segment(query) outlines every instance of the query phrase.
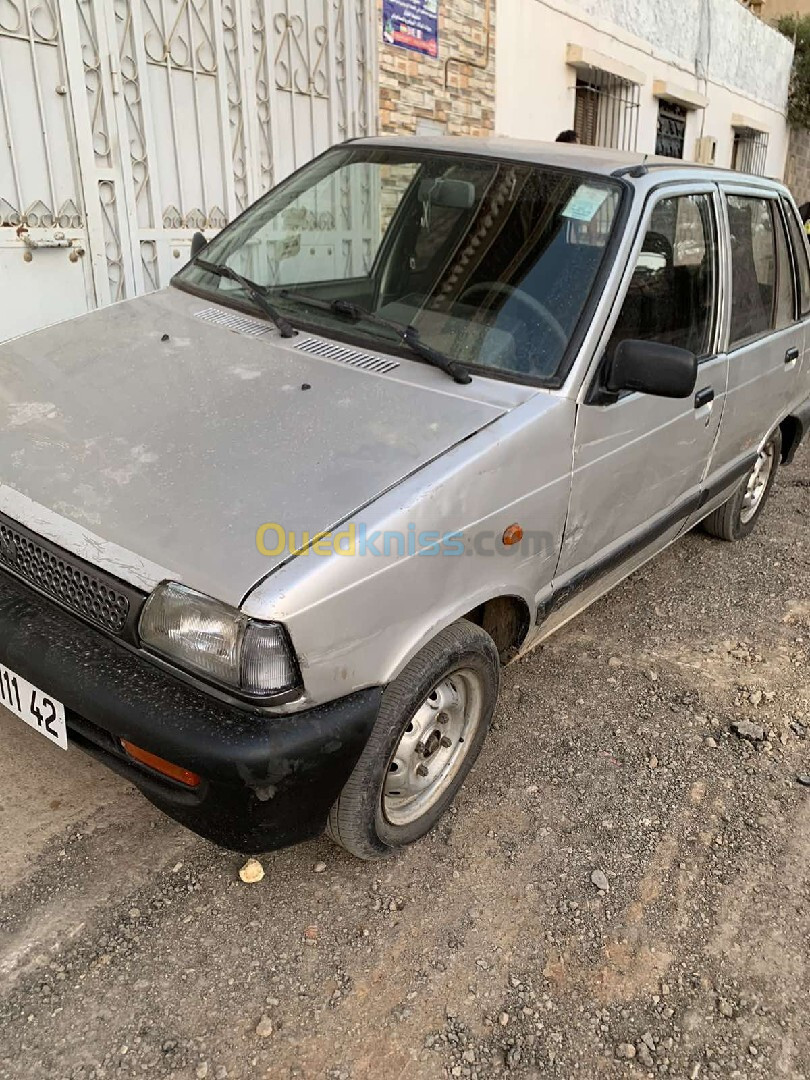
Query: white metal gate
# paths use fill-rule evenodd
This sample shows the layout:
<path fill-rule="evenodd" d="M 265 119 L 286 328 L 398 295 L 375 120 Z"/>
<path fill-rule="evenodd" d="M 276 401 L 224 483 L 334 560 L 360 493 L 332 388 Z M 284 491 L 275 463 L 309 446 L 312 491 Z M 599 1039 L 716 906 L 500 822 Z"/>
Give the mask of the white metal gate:
<path fill-rule="evenodd" d="M 186 258 L 194 230 L 216 231 L 273 184 L 333 143 L 374 129 L 374 0 L 0 0 L 0 339 L 164 285 Z"/>

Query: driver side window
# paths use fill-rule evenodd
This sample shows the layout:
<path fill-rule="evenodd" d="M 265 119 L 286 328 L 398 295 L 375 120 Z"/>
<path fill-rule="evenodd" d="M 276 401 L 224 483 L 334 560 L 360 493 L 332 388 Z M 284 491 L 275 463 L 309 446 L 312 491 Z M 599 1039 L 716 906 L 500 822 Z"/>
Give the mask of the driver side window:
<path fill-rule="evenodd" d="M 678 196 L 662 199 L 654 208 L 639 257 L 617 322 L 607 349 L 609 358 L 621 341 L 630 339 L 657 342 L 686 349 L 703 358 L 711 352 L 714 331 L 718 273 L 718 246 L 712 197 L 707 194 Z"/>

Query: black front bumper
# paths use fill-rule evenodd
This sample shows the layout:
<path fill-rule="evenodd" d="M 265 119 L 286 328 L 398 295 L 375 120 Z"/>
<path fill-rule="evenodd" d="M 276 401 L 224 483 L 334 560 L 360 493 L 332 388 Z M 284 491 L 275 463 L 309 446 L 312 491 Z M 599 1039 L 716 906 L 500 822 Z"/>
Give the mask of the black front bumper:
<path fill-rule="evenodd" d="M 82 748 L 131 781 L 164 812 L 206 838 L 233 850 L 258 852 L 292 844 L 321 833 L 330 808 L 355 765 L 374 724 L 381 699 L 381 688 L 370 688 L 310 710 L 281 716 L 252 712 L 224 703 L 185 683 L 65 611 L 0 570 L 0 662 L 65 704 L 69 742 Z M 135 762 L 122 750 L 121 738 L 202 776 L 199 787 L 190 788 Z"/>

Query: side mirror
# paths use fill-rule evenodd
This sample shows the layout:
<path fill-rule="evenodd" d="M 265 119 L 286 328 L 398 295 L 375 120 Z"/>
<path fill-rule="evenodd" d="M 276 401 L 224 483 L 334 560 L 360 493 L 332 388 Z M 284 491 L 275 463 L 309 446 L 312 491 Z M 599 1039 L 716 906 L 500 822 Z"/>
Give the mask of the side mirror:
<path fill-rule="evenodd" d="M 204 235 L 201 231 L 196 231 L 192 237 L 190 253 L 193 260 L 207 245 L 208 242 Z"/>
<path fill-rule="evenodd" d="M 697 381 L 698 369 L 697 357 L 690 351 L 661 343 L 636 340 L 626 340 L 619 343 L 608 366 L 606 376 L 606 389 L 611 392 L 632 391 L 669 398 L 688 398 L 694 393 Z"/>

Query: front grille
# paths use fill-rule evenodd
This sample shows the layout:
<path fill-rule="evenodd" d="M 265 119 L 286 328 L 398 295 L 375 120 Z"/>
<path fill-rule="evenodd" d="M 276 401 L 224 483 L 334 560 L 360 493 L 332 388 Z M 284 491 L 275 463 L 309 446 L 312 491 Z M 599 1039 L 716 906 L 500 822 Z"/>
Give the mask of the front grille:
<path fill-rule="evenodd" d="M 24 534 L 7 522 L 0 521 L 0 565 L 72 611 L 109 632 L 119 635 L 125 630 L 130 610 L 130 600 L 124 592 L 115 587 L 105 575 L 93 573 L 87 565 L 45 542 Z"/>

